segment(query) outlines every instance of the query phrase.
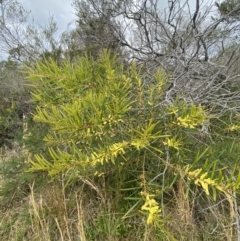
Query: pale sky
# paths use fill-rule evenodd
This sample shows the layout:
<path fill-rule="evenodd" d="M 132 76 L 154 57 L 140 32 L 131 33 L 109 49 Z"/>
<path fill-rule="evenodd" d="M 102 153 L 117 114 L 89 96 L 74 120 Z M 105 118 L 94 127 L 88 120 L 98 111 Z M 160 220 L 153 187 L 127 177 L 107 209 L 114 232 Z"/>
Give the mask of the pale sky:
<path fill-rule="evenodd" d="M 36 23 L 37 22 L 42 26 L 46 26 L 48 22 L 49 16 L 52 15 L 54 16 L 54 20 L 57 22 L 59 31 L 58 32 L 60 33 L 66 30 L 67 30 L 68 26 L 69 23 L 76 18 L 74 14 L 74 10 L 71 5 L 72 1 L 73 0 L 18 0 L 19 3 L 23 6 L 25 10 L 30 11 L 31 9 L 31 15 L 30 13 L 29 19 L 30 21 L 33 17 Z"/>
<path fill-rule="evenodd" d="M 18 0 L 18 1 L 24 8 L 25 9 L 29 11 L 31 10 L 31 15 L 30 13 L 29 19 L 33 18 L 37 23 L 38 21 L 41 26 L 45 26 L 48 22 L 49 16 L 52 15 L 54 16 L 54 20 L 58 23 L 58 32 L 61 33 L 69 28 L 68 24 L 76 18 L 74 14 L 74 10 L 72 7 L 72 0 Z M 159 0 L 159 5 L 160 3 L 163 8 L 168 5 L 168 0 Z M 195 9 L 195 0 L 188 0 L 189 3 L 191 8 Z M 217 0 L 200 0 L 201 3 L 205 3 L 202 6 L 206 3 L 213 3 Z M 187 0 L 182 0 L 179 2 L 183 3 Z"/>

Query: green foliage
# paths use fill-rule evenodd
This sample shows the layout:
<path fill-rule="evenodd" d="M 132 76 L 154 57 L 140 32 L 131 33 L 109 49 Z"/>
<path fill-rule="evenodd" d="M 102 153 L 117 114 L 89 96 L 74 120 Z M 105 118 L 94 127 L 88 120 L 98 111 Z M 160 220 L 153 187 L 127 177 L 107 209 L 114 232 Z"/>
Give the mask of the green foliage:
<path fill-rule="evenodd" d="M 10 61 L 4 61 L 0 62 L 0 92 L 1 96 L 0 103 L 0 146 L 11 146 L 12 142 L 16 141 L 21 139 L 22 127 L 22 116 L 24 112 L 27 112 L 28 105 L 24 103 L 27 97 L 27 94 L 23 87 L 23 76 L 20 72 L 20 68 L 17 63 L 9 60 Z"/>
<path fill-rule="evenodd" d="M 164 195 L 174 190 L 184 180 L 185 184 L 184 191 L 188 197 L 189 190 L 193 189 L 192 184 L 203 189 L 207 195 L 216 200 L 219 195 L 224 195 L 239 188 L 239 179 L 238 170 L 227 166 L 223 167 L 216 155 L 209 158 L 219 140 L 214 137 L 219 135 L 227 140 L 219 129 L 215 128 L 211 123 L 216 118 L 204 106 L 191 104 L 178 99 L 171 105 L 166 106 L 159 103 L 164 93 L 168 77 L 160 70 L 154 75 L 152 84 L 148 85 L 144 84 L 144 77 L 133 62 L 125 71 L 123 66 L 118 64 L 115 58 L 105 50 L 97 61 L 84 57 L 73 65 L 66 61 L 60 66 L 53 61 L 38 62 L 35 67 L 27 69 L 33 88 L 32 96 L 37 106 L 34 121 L 46 127 L 46 134 L 44 140 L 46 152 L 37 152 L 31 161 L 29 172 L 45 171 L 52 177 L 63 175 L 67 183 L 80 180 L 94 188 L 103 199 L 103 196 L 99 190 L 104 187 L 104 191 L 107 198 L 115 200 L 120 203 L 124 200 L 125 205 L 129 207 L 129 200 L 136 201 L 125 212 L 124 218 L 136 215 L 138 210 L 147 215 L 147 224 L 162 227 L 163 223 L 162 217 L 165 207 L 160 204 L 159 199 L 164 203 Z M 232 175 L 223 176 L 226 168 Z M 112 205 L 118 210 L 121 205 Z M 232 128 L 226 124 L 225 129 Z M 166 231 L 163 235 L 169 236 Z M 237 182 L 233 180 L 236 175 Z"/>
<path fill-rule="evenodd" d="M 28 184 L 32 181 L 34 176 L 25 172 L 29 166 L 27 160 L 26 153 L 24 154 L 25 137 L 27 130 L 24 130 L 24 125 L 28 122 L 30 123 L 31 118 L 30 113 L 32 106 L 29 102 L 29 93 L 28 89 L 25 85 L 24 75 L 21 71 L 21 65 L 13 61 L 9 60 L 0 62 L 0 93 L 2 98 L 0 100 L 0 146 L 1 150 L 0 163 L 0 172 L 1 180 L 0 193 L 1 201 L 0 206 L 8 204 L 10 206 L 15 202 L 25 196 L 28 191 Z"/>
<path fill-rule="evenodd" d="M 28 159 L 26 155 L 20 146 L 15 145 L 14 150 L 6 149 L 4 155 L 1 156 L 0 161 L 0 171 L 1 180 L 0 193 L 0 206 L 2 209 L 6 208 L 10 208 L 16 204 L 16 203 L 20 202 L 28 196 L 30 191 L 30 186 L 34 181 L 38 187 L 45 185 L 48 179 L 46 177 L 32 174 L 27 172 L 29 165 Z"/>
<path fill-rule="evenodd" d="M 73 6 L 76 10 L 77 22 L 78 25 L 76 30 L 72 32 L 75 37 L 72 45 L 74 47 L 74 41 L 78 44 L 78 51 L 80 50 L 90 56 L 94 57 L 95 59 L 98 58 L 104 48 L 110 49 L 114 54 L 121 54 L 120 43 L 119 39 L 116 33 L 117 28 L 119 33 L 121 30 L 121 28 L 117 22 L 113 17 L 116 11 L 120 6 L 122 2 L 117 0 L 113 5 L 112 1 L 102 1 L 94 2 L 87 0 L 73 0 Z M 95 9 L 98 8 L 98 10 Z"/>
<path fill-rule="evenodd" d="M 226 16 L 227 19 L 233 19 L 238 20 L 240 12 L 239 5 L 240 1 L 238 0 L 224 0 L 226 1 L 222 1 L 220 4 L 216 3 L 216 5 L 218 8 L 221 14 L 221 15 Z"/>

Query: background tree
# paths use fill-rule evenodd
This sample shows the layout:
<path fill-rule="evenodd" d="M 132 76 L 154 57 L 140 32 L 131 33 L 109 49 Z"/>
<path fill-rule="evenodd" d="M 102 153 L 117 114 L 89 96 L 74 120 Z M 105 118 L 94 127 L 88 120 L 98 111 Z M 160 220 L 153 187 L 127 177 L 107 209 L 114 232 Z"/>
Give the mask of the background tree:
<path fill-rule="evenodd" d="M 17 140 L 22 146 L 22 138 L 21 134 L 23 130 L 23 117 L 31 119 L 32 104 L 30 102 L 30 96 L 24 74 L 21 72 L 23 67 L 22 63 L 27 64 L 33 64 L 35 59 L 43 59 L 52 58 L 57 61 L 61 61 L 61 55 L 62 51 L 60 45 L 54 36 L 57 30 L 57 26 L 52 17 L 49 18 L 49 25 L 45 27 L 38 26 L 28 23 L 28 13 L 16 0 L 5 0 L 1 2 L 0 23 L 0 49 L 3 60 L 1 63 L 1 77 L 0 81 L 1 89 L 1 127 L 1 145 L 7 144 L 11 138 L 13 142 Z"/>
<path fill-rule="evenodd" d="M 144 64 L 150 75 L 155 68 L 161 66 L 171 77 L 168 91 L 159 104 L 164 103 L 172 103 L 177 95 L 189 102 L 200 103 L 207 105 L 211 105 L 223 109 L 230 108 L 234 105 L 237 110 L 236 98 L 239 98 L 239 91 L 235 89 L 235 92 L 230 94 L 228 89 L 232 84 L 231 79 L 239 73 L 234 72 L 225 76 L 225 72 L 236 58 L 236 48 L 226 55 L 220 55 L 235 37 L 234 35 L 238 30 L 240 25 L 224 22 L 225 16 L 212 17 L 218 14 L 215 4 L 211 3 L 204 3 L 198 0 L 194 1 L 182 1 L 176 0 L 168 2 L 168 6 L 163 9 L 159 1 L 153 1 L 143 0 L 136 3 L 131 1 L 112 2 L 107 5 L 111 9 L 110 16 L 116 22 L 121 21 L 121 28 L 115 25 L 113 21 L 108 21 L 109 28 L 112 30 L 123 48 L 129 51 L 129 55 L 131 59 L 135 59 L 140 63 Z M 93 1 L 89 0 L 87 7 L 106 17 L 108 16 L 99 5 Z M 78 12 L 80 4 L 75 4 L 76 11 Z M 81 15 L 79 17 L 81 22 L 82 20 Z M 99 1 L 103 4 L 105 1 Z"/>
<path fill-rule="evenodd" d="M 57 26 L 52 17 L 50 15 L 48 26 L 43 26 L 37 25 L 34 21 L 30 24 L 28 20 L 29 12 L 24 9 L 16 0 L 4 0 L 1 4 L 0 29 L 0 49 L 2 53 L 5 58 L 9 57 L 13 60 L 20 62 L 26 61 L 30 61 L 30 62 L 39 58 L 44 54 L 47 56 L 51 52 L 52 57 L 59 58 L 61 54 L 61 49 L 59 43 L 55 37 Z"/>
<path fill-rule="evenodd" d="M 219 3 L 216 2 L 216 6 L 217 6 L 222 16 L 224 16 L 226 19 L 234 21 L 239 21 L 240 8 L 240 4 L 239 0 L 226 0 Z"/>
<path fill-rule="evenodd" d="M 120 5 L 121 1 L 119 1 L 114 5 L 112 1 L 104 0 L 93 1 L 85 0 L 75 1 L 72 3 L 76 10 L 77 22 L 76 34 L 77 33 L 81 48 L 86 52 L 92 56 L 97 57 L 102 50 L 106 48 L 110 50 L 114 53 L 119 55 L 121 46 L 119 41 L 118 36 L 115 31 L 117 29 L 121 32 L 120 22 L 113 18 L 116 8 Z"/>

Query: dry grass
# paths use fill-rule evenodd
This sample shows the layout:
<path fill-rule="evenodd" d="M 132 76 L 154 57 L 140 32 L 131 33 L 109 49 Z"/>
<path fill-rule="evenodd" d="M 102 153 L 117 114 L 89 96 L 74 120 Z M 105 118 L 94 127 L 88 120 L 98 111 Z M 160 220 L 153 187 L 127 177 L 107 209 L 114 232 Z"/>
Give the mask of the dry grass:
<path fill-rule="evenodd" d="M 234 224 L 235 220 L 234 204 L 231 196 L 219 198 L 215 203 L 203 193 L 195 191 L 195 195 L 191 201 L 186 196 L 186 190 L 183 182 L 179 181 L 170 201 L 165 202 L 164 215 L 161 220 L 156 226 L 146 225 L 145 217 L 140 213 L 127 219 L 122 219 L 124 213 L 115 209 L 116 207 L 114 198 L 107 197 L 107 193 L 98 186 L 88 180 L 82 178 L 80 184 L 76 185 L 69 189 L 65 189 L 65 184 L 61 181 L 52 182 L 39 188 L 32 185 L 30 187 L 30 192 L 21 200 L 14 202 L 9 206 L 2 205 L 0 211 L 0 240 L 5 241 L 70 241 L 93 241 L 97 240 L 102 241 L 108 240 L 113 241 L 126 241 L 130 240 L 143 241 L 192 241 L 228 241 L 236 239 L 235 228 Z M 21 148 L 12 150 L 7 150 L 1 152 L 1 160 L 7 162 L 12 157 L 21 155 Z"/>
<path fill-rule="evenodd" d="M 192 209 L 182 211 L 182 205 L 186 205 L 186 200 L 181 200 L 184 203 L 180 204 L 180 199 L 175 202 L 175 207 L 169 208 L 167 214 L 163 219 L 159 226 L 150 226 L 145 224 L 145 220 L 141 214 L 127 220 L 120 219 L 123 215 L 113 212 L 110 206 L 104 206 L 100 201 L 98 206 L 96 200 L 91 200 L 82 192 L 73 191 L 72 195 L 66 197 L 64 191 L 61 187 L 52 185 L 48 190 L 42 190 L 42 193 L 36 193 L 32 185 L 28 201 L 12 208 L 1 213 L 1 224 L 0 229 L 6 232 L 1 231 L 0 239 L 4 241 L 12 240 L 15 241 L 21 240 L 25 241 L 29 240 L 34 241 L 56 241 L 54 240 L 69 241 L 91 241 L 98 240 L 103 241 L 107 240 L 116 241 L 126 241 L 130 240 L 143 241 L 170 240 L 187 241 L 210 240 L 208 241 L 221 240 L 234 240 L 234 232 L 231 217 L 228 210 L 229 206 L 228 199 L 215 206 L 212 202 L 210 208 L 200 210 L 203 214 L 204 220 L 195 221 Z M 192 222 L 190 221 L 190 215 Z"/>

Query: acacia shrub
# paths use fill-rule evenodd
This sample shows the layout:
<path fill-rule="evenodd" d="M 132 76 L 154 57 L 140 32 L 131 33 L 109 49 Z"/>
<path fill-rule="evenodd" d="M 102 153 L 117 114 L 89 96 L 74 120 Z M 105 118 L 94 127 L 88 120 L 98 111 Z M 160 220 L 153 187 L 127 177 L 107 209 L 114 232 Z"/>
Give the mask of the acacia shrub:
<path fill-rule="evenodd" d="M 156 72 L 149 83 L 144 82 L 144 74 L 134 61 L 126 70 L 108 51 L 104 51 L 99 59 L 95 60 L 88 57 L 82 57 L 73 64 L 66 61 L 59 65 L 52 60 L 41 62 L 26 70 L 33 87 L 32 97 L 36 104 L 36 112 L 33 118 L 35 122 L 47 127 L 44 139 L 45 152 L 40 151 L 32 157 L 30 172 L 44 171 L 53 177 L 63 176 L 67 184 L 78 181 L 82 182 L 92 188 L 104 203 L 110 202 L 115 212 L 124 210 L 123 218 L 127 218 L 133 215 L 138 215 L 138 211 L 147 216 L 146 224 L 159 224 L 163 229 L 164 219 L 169 203 L 169 195 L 173 195 L 177 203 L 186 201 L 189 208 L 191 199 L 195 198 L 199 189 L 203 190 L 204 198 L 216 200 L 234 190 L 238 190 L 240 183 L 240 176 L 237 169 L 233 166 L 225 167 L 232 175 L 224 176 L 220 160 L 209 158 L 217 141 L 218 128 L 211 128 L 211 121 L 218 117 L 210 113 L 204 106 L 186 102 L 178 97 L 173 104 L 165 104 L 161 102 L 166 90 L 169 78 L 160 68 Z M 168 237 L 169 232 L 162 232 Z M 230 123 L 225 129 L 231 128 Z"/>

